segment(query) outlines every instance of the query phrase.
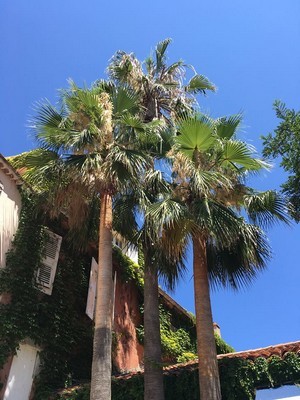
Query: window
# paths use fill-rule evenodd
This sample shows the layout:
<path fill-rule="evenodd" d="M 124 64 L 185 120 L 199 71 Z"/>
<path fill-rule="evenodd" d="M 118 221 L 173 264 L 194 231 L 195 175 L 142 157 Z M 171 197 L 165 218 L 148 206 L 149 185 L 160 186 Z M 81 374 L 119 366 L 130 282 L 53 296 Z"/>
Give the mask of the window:
<path fill-rule="evenodd" d="M 43 258 L 40 266 L 37 272 L 36 281 L 41 291 L 49 295 L 51 295 L 59 256 L 59 253 L 61 245 L 62 237 L 48 230 L 47 231 L 47 240 L 43 252 Z"/>

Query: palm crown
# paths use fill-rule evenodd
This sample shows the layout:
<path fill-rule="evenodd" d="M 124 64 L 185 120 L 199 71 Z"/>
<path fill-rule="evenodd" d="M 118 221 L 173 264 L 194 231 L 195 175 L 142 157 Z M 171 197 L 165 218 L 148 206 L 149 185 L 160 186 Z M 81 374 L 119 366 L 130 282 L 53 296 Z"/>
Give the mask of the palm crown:
<path fill-rule="evenodd" d="M 193 246 L 193 260 L 197 337 L 199 360 L 199 375 L 201 399 L 220 399 L 220 392 L 212 323 L 212 316 L 208 283 L 236 288 L 249 283 L 265 265 L 270 256 L 270 250 L 265 236 L 261 228 L 246 221 L 240 212 L 243 208 L 249 215 L 250 220 L 268 225 L 274 221 L 288 221 L 284 202 L 275 192 L 257 193 L 244 184 L 246 173 L 257 172 L 268 165 L 253 155 L 253 149 L 235 138 L 235 133 L 240 121 L 240 116 L 225 118 L 214 121 L 203 115 L 185 115 L 177 120 L 177 134 L 174 138 L 174 146 L 169 155 L 173 160 L 173 191 L 164 199 L 153 205 L 149 212 L 161 227 L 165 245 L 170 253 L 182 252 L 191 238 Z"/>

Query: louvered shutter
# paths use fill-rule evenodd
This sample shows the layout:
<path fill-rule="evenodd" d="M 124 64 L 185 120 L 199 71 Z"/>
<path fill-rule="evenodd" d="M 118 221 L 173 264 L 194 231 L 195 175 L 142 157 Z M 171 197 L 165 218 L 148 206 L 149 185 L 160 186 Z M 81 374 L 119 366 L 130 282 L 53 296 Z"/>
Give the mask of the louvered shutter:
<path fill-rule="evenodd" d="M 49 295 L 51 295 L 59 256 L 59 253 L 61 245 L 62 237 L 52 232 L 47 230 L 47 240 L 43 252 L 43 258 L 41 262 L 40 266 L 37 272 L 36 280 L 40 288 L 40 290 Z"/>

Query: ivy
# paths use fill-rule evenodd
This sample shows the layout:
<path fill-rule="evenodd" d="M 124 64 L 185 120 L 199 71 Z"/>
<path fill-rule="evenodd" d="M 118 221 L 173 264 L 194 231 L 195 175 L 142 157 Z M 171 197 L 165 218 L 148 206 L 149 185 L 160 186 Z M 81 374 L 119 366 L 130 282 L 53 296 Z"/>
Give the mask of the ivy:
<path fill-rule="evenodd" d="M 10 300 L 9 304 L 0 304 L 0 317 L 1 321 L 0 330 L 0 368 L 4 364 L 7 358 L 11 353 L 15 353 L 20 341 L 30 336 L 39 345 L 41 342 L 36 334 L 39 328 L 37 319 L 39 304 L 38 298 L 40 293 L 33 283 L 34 273 L 38 267 L 45 236 L 41 226 L 36 220 L 34 210 L 34 201 L 23 195 L 23 210 L 21 213 L 18 230 L 13 242 L 11 250 L 7 253 L 6 260 L 6 268 L 0 271 L 0 294 L 9 293 Z"/>
<path fill-rule="evenodd" d="M 120 268 L 122 281 L 126 282 L 134 281 L 137 286 L 141 292 L 143 292 L 144 284 L 144 280 L 142 267 L 134 262 L 127 256 L 117 246 L 113 246 L 113 259 Z"/>
<path fill-rule="evenodd" d="M 162 304 L 159 307 L 161 339 L 163 358 L 169 362 L 180 363 L 195 359 L 197 358 L 196 341 L 196 333 L 194 324 L 189 327 L 186 326 L 178 328 L 178 326 L 182 326 L 182 323 L 178 324 L 177 317 L 173 323 L 174 317 L 170 311 L 166 310 Z M 222 354 L 234 352 L 234 349 L 225 342 L 221 337 L 216 334 L 215 337 L 216 342 L 217 354 Z M 144 329 L 143 325 L 136 327 L 137 336 L 140 343 L 143 344 L 144 336 Z M 143 307 L 141 307 L 141 312 L 143 315 Z"/>
<path fill-rule="evenodd" d="M 269 388 L 289 384 L 298 384 L 300 381 L 300 356 L 294 353 L 288 353 L 282 358 L 275 356 L 268 359 L 258 358 L 254 361 L 246 359 L 236 358 L 224 358 L 219 361 L 219 366 L 222 396 L 222 400 L 255 400 L 256 389 L 263 388 Z M 197 368 L 190 367 L 178 371 L 174 374 L 170 373 L 164 375 L 165 400 L 199 400 L 199 395 L 198 372 Z M 137 374 L 128 379 L 113 379 L 112 388 L 112 400 L 143 400 L 143 374 Z M 86 386 L 81 390 L 77 388 L 75 393 L 71 395 L 66 392 L 56 396 L 54 400 L 73 400 L 88 399 L 89 393 L 88 387 Z M 79 397 L 84 394 L 87 397 Z"/>
<path fill-rule="evenodd" d="M 47 399 L 54 388 L 68 386 L 77 380 L 89 380 L 92 355 L 92 322 L 85 314 L 85 310 L 90 264 L 90 257 L 80 254 L 63 239 L 52 295 L 48 296 L 40 291 L 35 282 L 35 275 L 41 261 L 44 244 L 47 239 L 47 234 L 43 226 L 44 220 L 36 213 L 37 201 L 34 195 L 22 192 L 22 207 L 18 229 L 12 244 L 12 248 L 7 255 L 6 268 L 0 270 L 0 294 L 9 293 L 10 303 L 0 305 L 0 368 L 10 355 L 15 354 L 21 341 L 29 338 L 42 349 L 40 354 L 41 368 L 35 383 L 36 389 L 35 400 Z M 175 362 L 180 362 L 195 358 L 196 349 L 194 324 L 191 320 L 183 321 L 180 316 L 171 313 L 161 306 L 160 311 L 163 350 L 166 358 Z M 134 281 L 139 289 L 141 306 L 144 282 L 142 268 L 125 255 L 117 248 L 113 248 L 113 261 L 118 265 L 124 282 Z M 52 222 L 50 229 L 62 234 L 59 222 Z M 129 391 L 133 396 L 138 387 L 142 392 L 142 382 Z M 143 326 L 136 328 L 142 341 Z M 117 347 L 117 335 L 114 339 L 114 347 Z"/>
<path fill-rule="evenodd" d="M 46 295 L 39 290 L 35 282 L 35 275 L 41 260 L 42 252 L 47 235 L 39 217 L 36 213 L 36 200 L 33 196 L 22 192 L 22 207 L 18 229 L 13 241 L 11 250 L 7 253 L 6 268 L 0 271 L 0 294 L 9 293 L 10 303 L 0 305 L 0 368 L 4 364 L 8 356 L 15 353 L 22 340 L 29 338 L 42 349 L 40 354 L 41 370 L 36 382 L 36 400 L 48 398 L 48 394 L 56 387 L 71 383 L 72 378 L 89 379 L 92 351 L 92 323 L 85 315 L 85 306 L 88 284 L 90 260 L 84 256 L 72 253 L 72 251 L 63 240 L 52 296 Z"/>

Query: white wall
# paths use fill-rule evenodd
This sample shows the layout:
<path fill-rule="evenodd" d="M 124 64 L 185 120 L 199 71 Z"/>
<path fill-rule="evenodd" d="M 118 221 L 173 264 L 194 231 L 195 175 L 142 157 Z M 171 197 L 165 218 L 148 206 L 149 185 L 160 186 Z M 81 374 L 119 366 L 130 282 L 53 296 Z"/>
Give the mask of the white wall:
<path fill-rule="evenodd" d="M 5 253 L 9 250 L 13 236 L 17 229 L 19 220 L 19 216 L 21 207 L 21 197 L 15 182 L 12 180 L 0 169 L 0 180 L 4 187 L 2 192 L 0 194 L 0 268 L 5 267 Z"/>

